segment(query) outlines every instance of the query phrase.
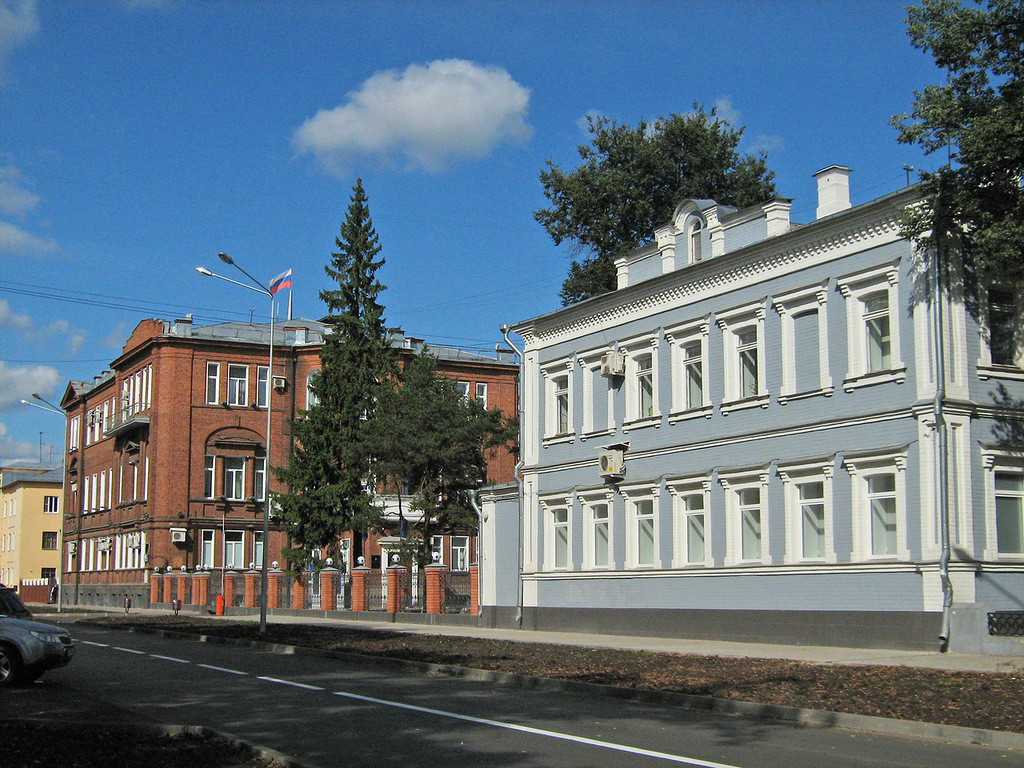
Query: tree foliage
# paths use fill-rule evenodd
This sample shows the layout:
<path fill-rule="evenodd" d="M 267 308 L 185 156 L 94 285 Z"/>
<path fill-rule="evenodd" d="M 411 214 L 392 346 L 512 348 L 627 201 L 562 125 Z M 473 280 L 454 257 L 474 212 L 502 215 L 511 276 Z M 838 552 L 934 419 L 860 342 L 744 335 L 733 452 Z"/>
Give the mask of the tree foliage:
<path fill-rule="evenodd" d="M 573 262 L 560 294 L 564 305 L 616 289 L 614 258 L 653 239 L 655 228 L 667 222 L 678 202 L 688 198 L 708 198 L 724 204 L 742 207 L 766 201 L 775 194 L 774 175 L 767 167 L 765 154 L 740 154 L 737 150 L 744 128 L 735 129 L 697 104 L 693 112 L 640 123 L 634 128 L 603 117 L 588 117 L 590 143 L 576 147 L 582 164 L 568 173 L 550 160 L 539 176 L 552 207 L 536 210 L 533 217 L 545 228 L 556 245 L 570 241 L 584 258 Z"/>
<path fill-rule="evenodd" d="M 465 397 L 452 379 L 437 371 L 437 357 L 424 353 L 411 359 L 401 374 L 382 394 L 375 417 L 368 425 L 368 445 L 374 457 L 374 474 L 379 487 L 387 493 L 404 492 L 412 497 L 408 519 L 420 521 L 411 526 L 418 535 L 408 538 L 418 542 L 420 560 L 426 560 L 431 535 L 476 529 L 478 522 L 469 495 L 487 481 L 487 450 L 509 444 L 514 437 L 517 426 L 505 417 L 500 409 L 488 409 L 478 400 Z"/>
<path fill-rule="evenodd" d="M 966 5 L 952 0 L 923 0 L 920 6 L 908 8 L 908 33 L 914 46 L 931 54 L 937 66 L 947 71 L 947 82 L 916 91 L 910 114 L 894 116 L 900 142 L 919 145 L 926 153 L 948 154 L 940 170 L 921 174 L 926 202 L 904 218 L 904 235 L 925 244 L 935 237 L 954 238 L 964 254 L 968 275 L 1024 287 L 1024 48 L 1024 5 L 1018 0 L 994 0 Z"/>
<path fill-rule="evenodd" d="M 380 512 L 373 504 L 372 485 L 367 486 L 370 470 L 366 424 L 373 418 L 383 383 L 395 374 L 395 358 L 378 295 L 384 290 L 375 273 L 384 263 L 376 232 L 373 227 L 362 181 L 357 180 L 332 258 L 324 270 L 339 286 L 319 293 L 328 310 L 319 373 L 310 384 L 316 402 L 292 424 L 295 441 L 288 467 L 274 469 L 278 477 L 290 490 L 276 497 L 294 546 L 285 556 L 298 566 L 308 560 L 310 549 L 319 548 L 325 553 L 334 551 L 340 534 L 347 530 L 364 531 L 380 522 Z"/>

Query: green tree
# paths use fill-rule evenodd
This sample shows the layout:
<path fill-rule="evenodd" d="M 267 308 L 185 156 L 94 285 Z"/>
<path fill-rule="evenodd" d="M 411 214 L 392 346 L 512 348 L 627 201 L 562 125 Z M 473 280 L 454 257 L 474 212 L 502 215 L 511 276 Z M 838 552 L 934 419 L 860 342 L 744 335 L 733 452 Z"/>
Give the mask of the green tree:
<path fill-rule="evenodd" d="M 565 305 L 616 289 L 614 258 L 652 240 L 656 228 L 667 222 L 677 204 L 687 198 L 712 199 L 724 204 L 744 207 L 769 200 L 775 194 L 774 175 L 767 167 L 765 155 L 740 154 L 737 150 L 744 128 L 736 129 L 696 104 L 692 113 L 674 114 L 650 123 L 642 120 L 635 128 L 601 117 L 588 117 L 591 144 L 576 147 L 582 163 L 568 173 L 550 160 L 539 176 L 551 205 L 533 213 L 557 246 L 567 240 L 583 258 L 573 262 L 560 294 Z"/>
<path fill-rule="evenodd" d="M 437 357 L 424 353 L 411 359 L 399 377 L 394 379 L 381 397 L 375 418 L 367 425 L 378 487 L 385 493 L 404 493 L 413 497 L 409 509 L 401 511 L 417 522 L 409 526 L 417 535 L 407 537 L 420 562 L 428 561 L 430 536 L 477 528 L 478 521 L 470 500 L 471 493 L 487 482 L 487 451 L 509 445 L 518 431 L 515 422 L 506 418 L 500 409 L 488 409 L 478 400 L 466 397 L 460 392 L 455 381 L 437 371 Z"/>
<path fill-rule="evenodd" d="M 279 479 L 287 485 L 289 492 L 276 496 L 294 547 L 285 554 L 296 566 L 307 562 L 311 548 L 333 553 L 340 534 L 347 530 L 364 531 L 380 523 L 380 513 L 373 501 L 366 424 L 373 418 L 383 385 L 396 371 L 394 352 L 378 296 L 384 288 L 375 274 L 385 261 L 377 258 L 381 249 L 370 216 L 367 198 L 360 178 L 354 187 L 351 201 L 336 244 L 339 249 L 324 270 L 339 286 L 319 293 L 328 310 L 319 373 L 310 384 L 317 401 L 292 424 L 295 441 L 288 467 L 274 469 Z"/>
<path fill-rule="evenodd" d="M 921 173 L 925 203 L 904 217 L 904 235 L 923 244 L 945 237 L 963 252 L 970 290 L 991 279 L 1024 288 L 1024 44 L 1024 5 L 1018 0 L 994 0 L 966 5 L 954 0 L 923 0 L 920 6 L 908 8 L 908 34 L 914 46 L 931 54 L 937 66 L 947 71 L 947 82 L 916 91 L 910 114 L 893 117 L 901 143 L 918 144 L 927 154 L 942 153 L 945 161 L 938 171 Z"/>

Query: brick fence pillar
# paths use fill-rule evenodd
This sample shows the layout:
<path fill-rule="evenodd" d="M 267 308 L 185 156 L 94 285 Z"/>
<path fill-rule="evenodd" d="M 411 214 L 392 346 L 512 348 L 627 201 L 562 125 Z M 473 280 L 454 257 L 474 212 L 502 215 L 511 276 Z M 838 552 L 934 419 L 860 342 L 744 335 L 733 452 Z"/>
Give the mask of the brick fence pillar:
<path fill-rule="evenodd" d="M 352 570 L 352 611 L 357 612 L 366 612 L 366 607 L 367 597 L 366 580 L 371 572 L 371 568 L 364 566 L 358 566 Z"/>
<path fill-rule="evenodd" d="M 305 580 L 303 576 L 295 577 L 292 584 L 292 608 L 295 610 L 303 610 L 306 606 L 306 596 L 307 588 Z"/>
<path fill-rule="evenodd" d="M 478 615 L 480 603 L 479 578 L 479 567 L 477 563 L 470 564 L 470 604 L 469 611 L 471 615 Z"/>
<path fill-rule="evenodd" d="M 400 597 L 400 590 L 401 574 L 408 574 L 408 569 L 400 565 L 392 565 L 387 570 L 387 587 L 388 591 L 387 600 L 387 612 L 394 613 L 400 612 L 401 608 Z"/>
<path fill-rule="evenodd" d="M 331 611 L 336 610 L 337 592 L 337 587 L 339 571 L 332 567 L 325 567 L 320 572 L 320 585 L 321 609 L 325 611 Z"/>
<path fill-rule="evenodd" d="M 244 572 L 244 592 L 243 607 L 248 608 L 254 608 L 256 605 L 256 588 L 257 578 L 261 575 L 257 572 L 252 570 Z"/>
<path fill-rule="evenodd" d="M 150 603 L 153 605 L 163 602 L 162 597 L 163 576 L 154 569 L 151 575 L 150 590 Z"/>
<path fill-rule="evenodd" d="M 210 574 L 207 570 L 202 572 L 195 572 L 192 577 L 192 605 L 197 606 L 205 606 L 208 601 L 208 595 Z"/>
<path fill-rule="evenodd" d="M 176 580 L 176 593 L 175 597 L 180 601 L 183 606 L 186 602 L 186 596 L 188 589 L 190 578 L 187 572 L 183 571 L 178 574 Z"/>
<path fill-rule="evenodd" d="M 426 585 L 426 614 L 440 614 L 444 612 L 443 577 L 448 571 L 447 566 L 442 563 L 435 563 L 425 567 Z"/>
<path fill-rule="evenodd" d="M 232 571 L 225 571 L 223 575 L 223 581 L 222 588 L 224 599 L 224 603 L 226 608 L 234 606 L 235 592 L 235 579 L 236 573 Z"/>
<path fill-rule="evenodd" d="M 276 568 L 272 570 L 269 570 L 267 576 L 268 592 L 266 605 L 268 609 L 275 609 L 279 608 L 280 594 L 280 580 L 283 572 Z"/>

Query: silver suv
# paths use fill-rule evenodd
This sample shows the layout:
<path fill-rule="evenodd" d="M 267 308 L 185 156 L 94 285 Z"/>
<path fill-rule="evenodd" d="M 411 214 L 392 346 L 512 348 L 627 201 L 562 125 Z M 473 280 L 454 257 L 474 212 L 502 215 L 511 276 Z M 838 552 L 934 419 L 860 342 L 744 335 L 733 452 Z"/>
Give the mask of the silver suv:
<path fill-rule="evenodd" d="M 32 615 L 13 589 L 0 584 L 0 687 L 11 686 L 35 680 L 47 670 L 67 665 L 73 656 L 75 647 L 69 633 L 63 628 L 31 621 Z"/>

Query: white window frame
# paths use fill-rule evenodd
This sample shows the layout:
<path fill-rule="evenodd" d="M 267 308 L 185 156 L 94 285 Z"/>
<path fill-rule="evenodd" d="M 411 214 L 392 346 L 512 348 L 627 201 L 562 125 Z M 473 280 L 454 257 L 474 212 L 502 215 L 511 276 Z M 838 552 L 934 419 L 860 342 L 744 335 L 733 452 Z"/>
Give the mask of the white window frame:
<path fill-rule="evenodd" d="M 216 498 L 216 456 L 207 453 L 204 459 L 204 475 L 203 498 Z"/>
<path fill-rule="evenodd" d="M 69 421 L 67 446 L 69 453 L 78 450 L 80 443 L 80 435 L 81 415 L 75 415 Z"/>
<path fill-rule="evenodd" d="M 487 397 L 488 385 L 484 382 L 477 382 L 474 387 L 475 391 L 475 399 L 481 403 L 486 409 L 487 405 Z"/>
<path fill-rule="evenodd" d="M 256 406 L 259 408 L 267 408 L 270 398 L 271 379 L 269 366 L 257 366 Z"/>
<path fill-rule="evenodd" d="M 456 389 L 463 400 L 469 400 L 470 396 L 470 382 L 460 380 L 455 382 Z"/>
<path fill-rule="evenodd" d="M 773 297 L 772 302 L 781 319 L 782 381 L 777 402 L 783 405 L 791 400 L 818 395 L 831 396 L 835 390 L 829 368 L 829 338 L 827 309 L 828 279 L 818 284 Z M 797 391 L 796 361 L 798 356 L 809 351 L 798 347 L 795 335 L 795 317 L 816 311 L 818 323 L 818 363 L 819 379 L 817 389 Z"/>
<path fill-rule="evenodd" d="M 783 483 L 786 527 L 786 548 L 785 559 L 787 563 L 837 563 L 834 541 L 833 493 L 834 461 L 830 458 L 793 464 L 780 465 L 777 471 Z M 822 487 L 822 499 L 824 532 L 822 544 L 824 553 L 819 557 L 806 556 L 804 550 L 804 506 L 809 499 L 801 497 L 801 487 L 811 483 L 820 483 Z"/>
<path fill-rule="evenodd" d="M 253 561 L 256 569 L 261 569 L 263 561 L 263 530 L 257 530 L 253 532 Z M 270 563 L 268 563 L 268 568 L 272 567 Z"/>
<path fill-rule="evenodd" d="M 227 373 L 228 385 L 227 404 L 231 406 L 248 406 L 249 369 L 249 366 L 240 364 L 228 364 Z M 244 371 L 244 376 L 236 375 L 239 370 Z"/>
<path fill-rule="evenodd" d="M 755 303 L 742 306 L 716 315 L 716 321 L 722 332 L 724 360 L 723 373 L 725 395 L 719 411 L 725 416 L 733 410 L 755 407 L 767 408 L 770 402 L 766 376 L 765 337 L 766 299 Z M 753 395 L 747 395 L 743 391 L 741 368 L 741 334 L 752 328 L 756 331 L 755 357 L 757 366 L 756 377 L 757 392 Z"/>
<path fill-rule="evenodd" d="M 679 568 L 709 567 L 713 565 L 710 517 L 710 479 L 706 476 L 673 479 L 667 482 L 667 487 L 672 496 L 674 532 L 672 566 Z M 703 558 L 691 558 L 690 540 L 692 517 L 702 517 L 703 551 Z"/>
<path fill-rule="evenodd" d="M 847 350 L 847 375 L 843 383 L 844 391 L 852 391 L 861 387 L 889 382 L 902 383 L 906 378 L 906 366 L 902 359 L 900 335 L 901 329 L 898 283 L 899 273 L 899 259 L 873 268 L 839 278 L 837 282 L 837 287 L 846 300 Z M 888 308 L 890 355 L 890 366 L 882 370 L 871 371 L 868 359 L 869 350 L 867 325 L 868 315 L 865 301 L 874 295 L 883 292 L 887 294 Z"/>
<path fill-rule="evenodd" d="M 769 473 L 767 467 L 756 467 L 719 474 L 719 482 L 725 490 L 726 532 L 725 565 L 729 566 L 752 565 L 771 565 L 771 523 L 769 500 Z M 744 491 L 756 490 L 760 493 L 757 507 L 759 515 L 759 557 L 753 558 L 745 557 L 743 551 L 745 515 L 750 510 L 742 502 Z"/>
<path fill-rule="evenodd" d="M 680 420 L 699 417 L 710 418 L 714 412 L 711 399 L 709 353 L 710 316 L 697 321 L 669 329 L 665 332 L 666 339 L 670 346 L 671 368 L 671 397 L 672 401 L 669 419 L 670 425 Z M 687 356 L 687 350 L 694 345 L 700 345 L 700 354 L 698 360 L 701 367 L 702 380 L 701 398 L 699 403 L 690 401 L 689 388 L 688 367 L 692 364 L 693 358 Z"/>
<path fill-rule="evenodd" d="M 43 500 L 43 514 L 58 514 L 60 511 L 60 497 L 58 496 L 44 495 Z"/>
<path fill-rule="evenodd" d="M 545 385 L 545 399 L 544 440 L 545 444 L 564 442 L 572 442 L 575 438 L 573 376 L 573 360 L 561 360 L 542 369 Z M 564 425 L 559 424 L 559 400 L 564 392 L 567 418 Z M 558 427 L 565 426 L 564 432 Z M 564 381 L 564 386 L 559 383 Z"/>
<path fill-rule="evenodd" d="M 997 491 L 995 487 L 995 475 L 1000 474 L 1016 475 L 1024 478 L 1024 460 L 1007 451 L 996 449 L 983 449 L 985 508 L 985 542 L 984 559 L 991 561 L 1000 561 L 1019 562 L 1024 561 L 1024 553 L 1000 552 L 998 545 L 998 525 L 997 496 L 1010 494 Z"/>
<path fill-rule="evenodd" d="M 221 460 L 223 479 L 223 496 L 227 499 L 233 501 L 242 501 L 246 499 L 245 493 L 246 485 L 246 457 L 240 456 L 223 456 Z"/>
<path fill-rule="evenodd" d="M 621 342 L 618 349 L 625 357 L 625 379 L 624 383 L 625 409 L 623 424 L 624 431 L 647 426 L 660 426 L 661 419 L 660 398 L 660 347 L 658 335 L 647 335 Z M 641 379 L 650 377 L 650 401 L 648 413 L 642 413 L 642 392 Z M 643 360 L 650 360 L 650 368 L 642 367 Z"/>
<path fill-rule="evenodd" d="M 606 490 L 580 494 L 583 522 L 583 569 L 588 570 L 611 570 L 614 566 L 613 492 Z M 597 556 L 597 550 L 600 540 L 598 533 L 598 528 L 603 528 L 604 532 L 605 563 L 600 563 Z M 604 510 L 604 517 L 597 516 L 597 510 Z"/>
<path fill-rule="evenodd" d="M 608 346 L 579 353 L 577 359 L 580 368 L 582 397 L 581 441 L 589 438 L 614 434 L 616 427 L 614 404 L 614 395 L 616 388 L 610 384 L 611 379 L 601 375 L 601 366 L 604 355 L 612 351 Z M 596 417 L 597 410 L 596 405 L 598 397 L 604 400 L 606 409 L 604 424 L 598 424 Z"/>
<path fill-rule="evenodd" d="M 220 362 L 207 362 L 206 369 L 205 404 L 220 404 Z"/>
<path fill-rule="evenodd" d="M 687 250 L 687 260 L 689 264 L 694 264 L 703 260 L 703 234 L 706 227 L 705 222 L 698 215 L 693 215 L 686 220 L 685 230 Z"/>
<path fill-rule="evenodd" d="M 246 565 L 245 558 L 245 532 L 240 530 L 226 530 L 224 535 L 223 558 L 224 568 L 227 570 L 234 570 L 245 569 Z"/>
<path fill-rule="evenodd" d="M 306 378 L 306 401 L 305 410 L 309 410 L 317 405 L 319 401 L 319 398 L 310 386 L 316 376 L 320 374 L 320 369 L 315 369 L 317 370 L 310 371 Z"/>
<path fill-rule="evenodd" d="M 571 569 L 573 560 L 572 537 L 572 523 L 574 515 L 573 500 L 571 495 L 560 494 L 553 496 L 548 496 L 540 499 L 540 505 L 542 516 L 542 527 L 544 539 L 542 551 L 543 555 L 543 571 L 566 571 Z M 566 563 L 562 565 L 556 565 L 557 551 L 556 537 L 557 533 L 556 514 L 563 509 L 566 513 L 566 519 L 564 524 L 566 533 Z"/>
<path fill-rule="evenodd" d="M 884 453 L 844 456 L 843 463 L 851 477 L 852 521 L 852 560 L 864 562 L 877 561 L 908 561 L 910 557 L 907 541 L 906 469 L 907 464 L 905 448 Z M 875 475 L 893 474 L 895 482 L 894 496 L 896 509 L 895 518 L 896 525 L 895 552 L 890 554 L 875 554 L 872 550 L 871 527 L 872 523 L 871 496 L 869 492 L 869 479 Z"/>
<path fill-rule="evenodd" d="M 660 490 L 658 486 L 644 485 L 620 489 L 625 500 L 626 513 L 625 520 L 626 568 L 636 570 L 653 570 L 662 568 L 660 539 L 661 533 L 660 509 L 659 504 Z M 642 521 L 648 519 L 652 521 L 653 550 L 651 563 L 641 562 L 640 553 L 640 526 Z M 651 515 L 642 514 L 646 503 L 650 503 Z"/>
<path fill-rule="evenodd" d="M 450 541 L 450 551 L 451 555 L 450 564 L 451 571 L 463 572 L 469 570 L 469 536 L 464 536 L 452 535 Z"/>
<path fill-rule="evenodd" d="M 213 529 L 203 529 L 200 533 L 200 546 L 199 550 L 200 558 L 200 565 L 206 568 L 212 568 L 216 566 L 215 557 L 216 546 L 215 548 L 216 531 Z"/>
<path fill-rule="evenodd" d="M 253 498 L 257 501 L 264 502 L 266 488 L 265 483 L 267 482 L 266 461 L 266 456 L 260 457 L 254 457 L 253 482 Z"/>
<path fill-rule="evenodd" d="M 1021 327 L 1024 322 L 1019 299 L 1010 291 L 1016 300 L 1013 308 L 1016 330 L 1014 362 L 1010 364 L 994 362 L 992 340 L 992 310 L 991 295 L 993 290 L 1002 290 L 1002 286 L 989 286 L 980 297 L 982 316 L 980 332 L 981 340 L 977 365 L 980 379 L 998 378 L 1024 380 L 1024 353 L 1024 339 L 1022 339 Z"/>

